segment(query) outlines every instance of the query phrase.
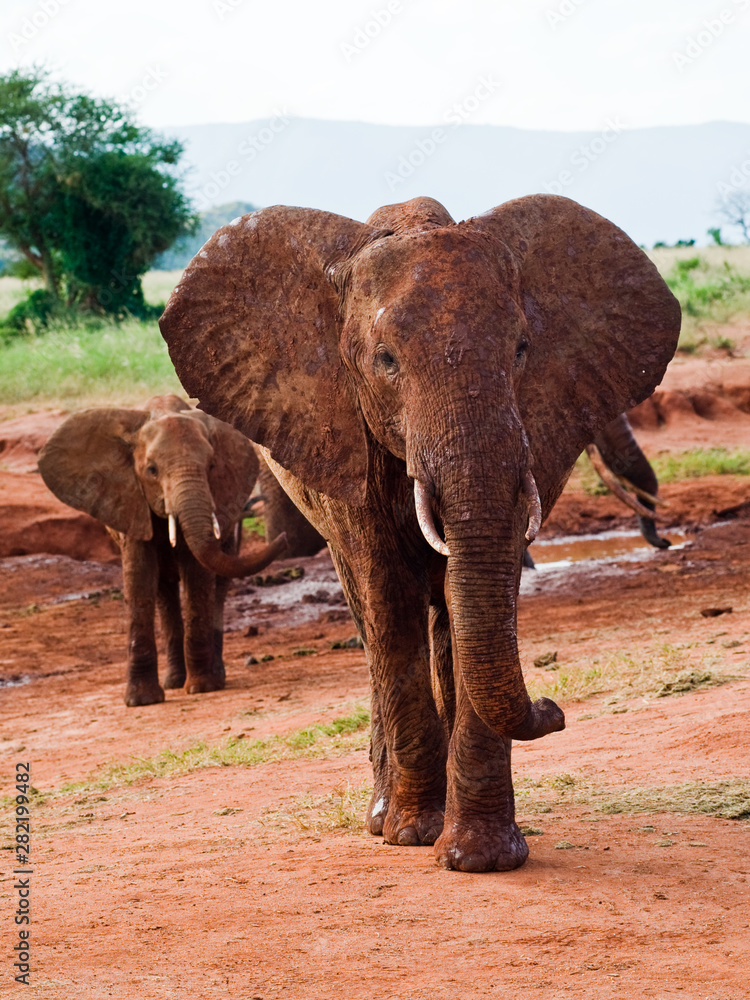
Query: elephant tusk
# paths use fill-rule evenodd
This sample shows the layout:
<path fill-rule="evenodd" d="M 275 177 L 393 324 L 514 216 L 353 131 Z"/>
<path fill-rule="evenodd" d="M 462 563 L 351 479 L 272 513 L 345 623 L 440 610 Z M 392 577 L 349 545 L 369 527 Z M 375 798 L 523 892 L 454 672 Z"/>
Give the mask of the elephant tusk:
<path fill-rule="evenodd" d="M 655 506 L 668 507 L 670 506 L 669 502 L 637 486 L 624 476 L 620 476 L 613 473 L 623 486 L 632 490 L 635 495 L 646 501 L 651 503 Z"/>
<path fill-rule="evenodd" d="M 432 548 L 443 556 L 450 556 L 449 546 L 440 538 L 435 526 L 432 511 L 430 498 L 425 487 L 419 480 L 415 478 L 414 483 L 415 505 L 418 522 L 425 539 Z"/>
<path fill-rule="evenodd" d="M 627 491 L 616 476 L 608 469 L 596 445 L 591 444 L 586 446 L 586 452 L 596 472 L 603 483 L 624 503 L 640 516 L 650 518 L 655 518 L 654 512 L 642 504 L 631 495 Z M 649 497 L 652 502 L 655 498 Z"/>
<path fill-rule="evenodd" d="M 526 540 L 530 543 L 534 541 L 541 526 L 542 520 L 542 510 L 537 487 L 531 468 L 527 468 L 523 475 L 522 481 L 524 493 L 525 493 L 529 503 L 529 516 L 528 525 L 525 536 Z"/>
<path fill-rule="evenodd" d="M 221 539 L 221 529 L 215 512 L 212 512 L 212 520 L 213 532 L 216 539 L 219 540 Z"/>
<path fill-rule="evenodd" d="M 177 541 L 177 521 L 174 514 L 168 514 L 168 522 L 169 540 L 172 547 L 176 547 Z"/>

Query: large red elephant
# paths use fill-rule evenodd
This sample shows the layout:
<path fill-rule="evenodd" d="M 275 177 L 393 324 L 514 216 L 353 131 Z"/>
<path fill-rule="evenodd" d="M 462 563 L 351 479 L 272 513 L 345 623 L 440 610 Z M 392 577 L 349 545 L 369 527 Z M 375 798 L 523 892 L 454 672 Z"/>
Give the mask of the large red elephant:
<path fill-rule="evenodd" d="M 397 845 L 433 844 L 444 866 L 471 871 L 516 868 L 529 852 L 515 821 L 510 762 L 511 739 L 531 740 L 564 727 L 564 713 L 548 698 L 532 703 L 524 686 L 516 640 L 516 603 L 523 550 L 555 502 L 577 457 L 605 425 L 654 391 L 675 349 L 680 326 L 680 307 L 645 254 L 614 224 L 566 198 L 536 195 L 507 203 L 458 225 L 438 202 L 424 198 L 378 210 L 365 224 L 317 210 L 277 207 L 250 214 L 219 230 L 192 261 L 168 303 L 160 324 L 180 379 L 208 412 L 231 422 L 258 444 L 285 490 L 327 541 L 367 651 L 372 683 L 372 755 L 376 783 L 367 818 L 370 831 Z"/>

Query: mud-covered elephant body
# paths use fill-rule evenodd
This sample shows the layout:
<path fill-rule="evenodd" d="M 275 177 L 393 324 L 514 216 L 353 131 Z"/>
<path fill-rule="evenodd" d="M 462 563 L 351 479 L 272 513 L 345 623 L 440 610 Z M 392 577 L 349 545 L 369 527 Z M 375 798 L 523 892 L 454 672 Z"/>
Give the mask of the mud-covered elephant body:
<path fill-rule="evenodd" d="M 232 422 L 260 446 L 285 490 L 327 541 L 366 646 L 372 682 L 372 755 L 376 784 L 368 815 L 369 830 L 399 844 L 433 843 L 441 865 L 472 871 L 515 868 L 529 853 L 515 822 L 510 760 L 511 739 L 532 739 L 564 727 L 563 712 L 547 698 L 531 703 L 523 681 L 516 642 L 516 599 L 524 547 L 556 500 L 577 456 L 606 424 L 654 390 L 676 346 L 680 308 L 646 256 L 616 226 L 567 199 L 536 195 L 502 205 L 484 215 L 456 225 L 443 207 L 429 198 L 381 209 L 364 224 L 319 211 L 278 207 L 248 215 L 215 234 L 189 266 L 160 323 L 179 377 L 206 410 Z"/>
<path fill-rule="evenodd" d="M 59 499 L 102 520 L 122 549 L 123 583 L 129 618 L 126 704 L 133 706 L 164 701 L 164 691 L 158 680 L 154 619 L 158 605 L 167 647 L 168 665 L 164 688 L 185 687 L 190 694 L 223 688 L 223 610 L 229 578 L 257 572 L 285 548 L 283 537 L 251 557 L 240 557 L 238 523 L 257 476 L 258 461 L 251 443 L 234 428 L 187 405 L 175 395 L 149 399 L 144 409 L 91 409 L 72 415 L 59 427 L 40 454 L 39 469 L 46 484 Z M 183 585 L 186 614 L 183 621 L 180 597 L 180 581 Z"/>

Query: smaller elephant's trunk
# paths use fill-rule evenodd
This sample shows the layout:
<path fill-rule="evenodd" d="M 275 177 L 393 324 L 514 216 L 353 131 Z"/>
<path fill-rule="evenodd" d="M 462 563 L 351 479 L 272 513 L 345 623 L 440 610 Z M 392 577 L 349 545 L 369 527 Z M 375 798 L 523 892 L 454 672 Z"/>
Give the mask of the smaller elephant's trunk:
<path fill-rule="evenodd" d="M 232 555 L 221 548 L 221 532 L 208 485 L 203 478 L 197 481 L 182 482 L 176 486 L 172 494 L 172 508 L 169 514 L 171 540 L 172 522 L 179 523 L 186 543 L 197 560 L 206 568 L 223 577 L 241 578 L 259 572 L 286 550 L 287 546 L 286 534 L 282 533 L 271 544 L 265 545 L 261 551 L 247 556 Z"/>

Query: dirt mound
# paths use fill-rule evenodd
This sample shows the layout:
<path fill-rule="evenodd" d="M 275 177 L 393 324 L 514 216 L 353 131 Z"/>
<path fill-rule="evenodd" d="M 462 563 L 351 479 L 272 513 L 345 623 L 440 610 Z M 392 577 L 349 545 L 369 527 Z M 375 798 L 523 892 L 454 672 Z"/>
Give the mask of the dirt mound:
<path fill-rule="evenodd" d="M 52 434 L 67 416 L 63 411 L 30 414 L 0 424 L 0 469 L 16 472 L 30 472 L 36 470 L 38 453 Z"/>
<path fill-rule="evenodd" d="M 750 359 L 728 359 L 714 360 L 677 358 L 671 363 L 661 384 L 649 398 L 629 412 L 628 416 L 642 446 L 648 451 L 715 447 L 719 444 L 726 448 L 747 446 L 750 441 Z"/>
<path fill-rule="evenodd" d="M 3 513 L 0 519 L 0 558 L 38 553 L 63 554 L 77 559 L 110 562 L 119 558 L 118 549 L 101 523 L 86 514 L 75 511 L 55 498 L 43 483 L 40 476 L 32 473 L 0 472 L 0 507 Z"/>

